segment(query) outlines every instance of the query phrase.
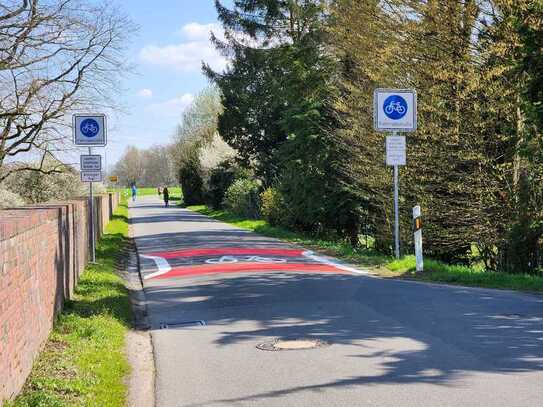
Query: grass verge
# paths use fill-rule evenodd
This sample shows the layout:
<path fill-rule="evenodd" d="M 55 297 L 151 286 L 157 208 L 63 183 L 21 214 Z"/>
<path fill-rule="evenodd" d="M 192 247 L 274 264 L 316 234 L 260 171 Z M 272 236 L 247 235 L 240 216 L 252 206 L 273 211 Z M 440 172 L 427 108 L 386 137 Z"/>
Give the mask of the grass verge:
<path fill-rule="evenodd" d="M 347 242 L 316 239 L 307 235 L 277 227 L 270 226 L 265 220 L 257 220 L 242 218 L 222 210 L 213 210 L 203 205 L 187 207 L 189 209 L 241 228 L 250 230 L 263 235 L 273 237 L 301 245 L 339 258 L 364 268 L 368 268 L 375 274 L 389 278 L 406 278 L 424 281 L 490 288 L 508 289 L 535 292 L 543 292 L 543 276 L 536 276 L 525 274 L 513 274 L 489 272 L 465 266 L 451 265 L 425 258 L 425 271 L 419 274 L 415 270 L 415 256 L 406 256 L 399 261 L 369 249 L 360 248 L 354 249 Z"/>
<path fill-rule="evenodd" d="M 129 372 L 129 365 L 124 353 L 125 336 L 131 324 L 131 310 L 127 290 L 122 280 L 115 272 L 116 258 L 127 242 L 128 233 L 127 210 L 126 202 L 122 202 L 114 218 L 107 226 L 106 233 L 97 246 L 97 264 L 89 265 L 81 277 L 73 300 L 66 303 L 44 348 L 37 360 L 21 394 L 8 406 L 12 407 L 33 406 L 53 407 L 68 406 L 126 406 L 127 389 L 123 379 Z"/>

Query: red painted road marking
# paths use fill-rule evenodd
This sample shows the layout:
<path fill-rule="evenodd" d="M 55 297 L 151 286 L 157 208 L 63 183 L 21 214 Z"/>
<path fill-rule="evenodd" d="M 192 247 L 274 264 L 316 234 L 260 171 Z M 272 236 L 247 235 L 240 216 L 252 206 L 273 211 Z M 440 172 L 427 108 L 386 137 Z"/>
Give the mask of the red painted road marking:
<path fill-rule="evenodd" d="M 258 248 L 206 248 L 204 249 L 186 249 L 173 251 L 146 253 L 147 256 L 160 257 L 165 259 L 169 259 L 189 257 L 212 256 L 230 255 L 234 256 L 239 255 L 271 255 L 287 257 L 301 257 L 305 250 L 295 249 L 286 249 L 276 248 L 272 249 Z"/>
<path fill-rule="evenodd" d="M 368 273 L 339 263 L 332 259 L 319 256 L 310 251 L 295 249 L 267 248 L 219 248 L 187 249 L 163 252 L 154 252 L 140 256 L 153 260 L 158 267 L 158 271 L 144 275 L 143 279 L 162 279 L 176 277 L 218 273 L 281 271 L 319 272 L 328 273 L 342 273 L 347 272 L 357 274 L 366 274 Z M 169 264 L 168 259 L 179 259 L 193 257 L 208 257 L 210 256 L 222 256 L 207 259 L 204 264 L 194 264 L 179 266 L 174 268 Z M 282 259 L 262 257 L 258 255 L 282 256 Z M 288 264 L 288 260 L 295 261 Z M 310 261 L 306 263 L 303 259 Z M 246 256 L 245 258 L 239 256 Z"/>
<path fill-rule="evenodd" d="M 156 276 L 152 279 L 166 279 L 176 277 L 183 277 L 218 273 L 222 274 L 226 273 L 255 272 L 287 271 L 321 273 L 334 273 L 339 274 L 348 272 L 341 270 L 334 266 L 323 264 L 294 263 L 286 264 L 259 264 L 245 263 L 243 264 L 238 264 L 204 265 L 174 268 L 167 273 Z"/>

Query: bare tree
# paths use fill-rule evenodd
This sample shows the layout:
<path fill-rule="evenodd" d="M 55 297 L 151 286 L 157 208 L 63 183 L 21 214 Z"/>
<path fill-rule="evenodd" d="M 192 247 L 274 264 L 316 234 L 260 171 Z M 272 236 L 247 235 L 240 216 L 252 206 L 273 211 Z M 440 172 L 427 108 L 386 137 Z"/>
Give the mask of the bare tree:
<path fill-rule="evenodd" d="M 170 153 L 170 146 L 154 146 L 142 152 L 144 170 L 144 175 L 142 184 L 148 186 L 152 186 L 171 185 L 175 183 L 174 165 Z"/>
<path fill-rule="evenodd" d="M 145 172 L 143 154 L 139 149 L 133 146 L 128 146 L 123 155 L 113 168 L 113 173 L 119 177 L 119 185 L 129 186 L 133 184 L 140 185 L 142 184 L 143 178 Z"/>
<path fill-rule="evenodd" d="M 54 172 L 63 170 L 56 167 L 45 169 L 44 164 L 47 156 L 53 156 L 64 147 L 70 133 L 67 128 L 70 112 L 114 106 L 112 95 L 119 87 L 119 77 L 127 68 L 123 54 L 127 39 L 136 29 L 129 19 L 116 9 L 106 4 L 98 5 L 82 0 L 7 0 L 0 3 L 0 182 L 14 171 L 25 170 Z M 30 157 L 39 165 L 6 165 L 7 162 L 19 161 L 25 155 Z"/>

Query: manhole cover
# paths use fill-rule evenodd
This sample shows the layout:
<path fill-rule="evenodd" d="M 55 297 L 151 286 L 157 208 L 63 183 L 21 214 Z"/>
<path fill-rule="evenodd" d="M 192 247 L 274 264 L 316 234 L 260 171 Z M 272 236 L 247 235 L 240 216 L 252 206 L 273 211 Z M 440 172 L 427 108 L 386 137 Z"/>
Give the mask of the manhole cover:
<path fill-rule="evenodd" d="M 324 341 L 317 339 L 293 339 L 283 340 L 279 339 L 271 342 L 262 343 L 257 345 L 257 348 L 261 350 L 272 351 L 295 350 L 301 350 L 318 348 L 323 347 L 328 345 L 328 343 Z"/>

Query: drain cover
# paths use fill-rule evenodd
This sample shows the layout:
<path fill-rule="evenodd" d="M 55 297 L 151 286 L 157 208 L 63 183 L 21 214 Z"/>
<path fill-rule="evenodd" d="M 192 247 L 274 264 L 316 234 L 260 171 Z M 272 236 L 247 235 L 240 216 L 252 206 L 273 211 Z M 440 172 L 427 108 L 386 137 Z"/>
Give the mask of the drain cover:
<path fill-rule="evenodd" d="M 173 323 L 166 323 L 164 322 L 160 323 L 160 329 L 171 329 L 187 327 L 196 326 L 206 326 L 205 321 L 201 320 L 196 320 L 194 321 L 185 321 Z"/>
<path fill-rule="evenodd" d="M 270 351 L 297 350 L 301 350 L 318 348 L 330 345 L 326 342 L 318 339 L 306 339 L 286 339 L 284 340 L 280 339 L 270 342 L 262 343 L 257 345 L 256 347 L 261 350 Z"/>

